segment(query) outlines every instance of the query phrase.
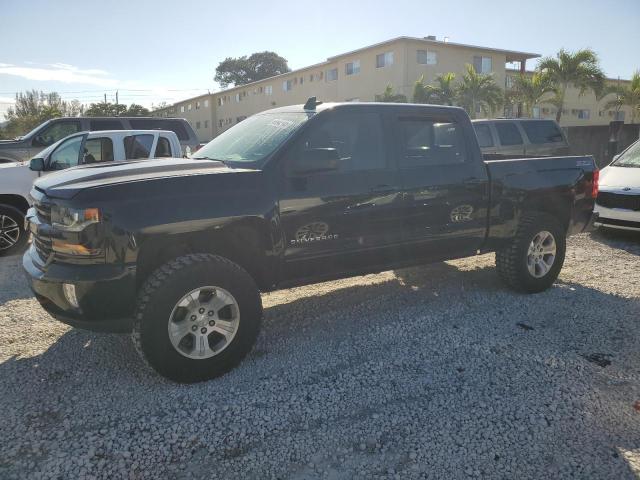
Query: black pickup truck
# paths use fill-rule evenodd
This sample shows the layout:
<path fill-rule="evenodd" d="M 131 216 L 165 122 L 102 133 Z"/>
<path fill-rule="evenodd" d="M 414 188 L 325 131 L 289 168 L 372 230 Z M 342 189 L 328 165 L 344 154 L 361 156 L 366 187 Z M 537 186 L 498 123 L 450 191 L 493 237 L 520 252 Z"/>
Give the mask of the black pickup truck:
<path fill-rule="evenodd" d="M 235 367 L 250 350 L 259 332 L 262 314 L 260 291 L 264 291 L 495 251 L 498 275 L 510 286 L 522 292 L 540 292 L 555 282 L 564 261 L 566 236 L 590 227 L 599 174 L 591 157 L 566 157 L 484 161 L 468 115 L 459 108 L 418 105 L 365 103 L 321 104 L 312 98 L 303 106 L 284 107 L 256 114 L 212 140 L 191 159 L 162 159 L 79 167 L 38 179 L 31 193 L 35 205 L 27 215 L 33 241 L 22 262 L 38 301 L 53 317 L 76 327 L 106 331 L 130 331 L 139 353 L 162 375 L 184 383 L 214 378 Z"/>

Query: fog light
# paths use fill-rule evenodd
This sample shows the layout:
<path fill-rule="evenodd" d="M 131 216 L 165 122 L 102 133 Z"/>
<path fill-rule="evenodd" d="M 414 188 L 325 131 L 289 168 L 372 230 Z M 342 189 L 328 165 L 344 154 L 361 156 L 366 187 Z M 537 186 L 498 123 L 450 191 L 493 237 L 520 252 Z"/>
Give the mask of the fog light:
<path fill-rule="evenodd" d="M 63 286 L 63 292 L 66 299 L 74 308 L 79 308 L 79 304 L 77 299 L 75 285 L 73 284 L 68 284 L 66 282 Z"/>

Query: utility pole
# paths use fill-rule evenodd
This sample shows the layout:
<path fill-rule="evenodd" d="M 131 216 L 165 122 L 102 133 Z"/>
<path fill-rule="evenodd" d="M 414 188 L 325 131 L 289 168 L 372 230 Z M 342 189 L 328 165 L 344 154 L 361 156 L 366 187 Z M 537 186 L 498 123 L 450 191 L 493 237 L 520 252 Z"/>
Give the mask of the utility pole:
<path fill-rule="evenodd" d="M 107 95 L 108 94 L 104 93 L 104 102 L 106 105 L 107 101 Z"/>
<path fill-rule="evenodd" d="M 116 90 L 116 97 L 115 95 L 116 103 L 115 101 L 116 105 L 116 108 L 115 109 L 117 117 L 119 115 L 118 112 L 118 90 Z"/>

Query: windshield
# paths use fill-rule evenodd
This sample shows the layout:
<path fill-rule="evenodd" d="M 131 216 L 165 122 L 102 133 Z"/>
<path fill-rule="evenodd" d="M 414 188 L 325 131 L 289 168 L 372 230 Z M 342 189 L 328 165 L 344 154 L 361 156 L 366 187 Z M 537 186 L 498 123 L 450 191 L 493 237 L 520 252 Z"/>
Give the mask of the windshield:
<path fill-rule="evenodd" d="M 633 167 L 640 168 L 640 141 L 638 141 L 628 149 L 616 160 L 611 164 L 618 167 Z"/>
<path fill-rule="evenodd" d="M 290 113 L 283 112 L 259 114 L 250 117 L 221 134 L 195 153 L 192 158 L 204 158 L 229 162 L 254 162 L 263 160 L 279 146 L 296 130 L 314 114 L 312 113 Z"/>
<path fill-rule="evenodd" d="M 23 135 L 16 137 L 18 139 L 29 138 L 34 135 L 39 130 L 47 123 L 49 123 L 50 122 L 47 122 L 40 124 L 33 129 L 29 132 L 24 135 Z"/>

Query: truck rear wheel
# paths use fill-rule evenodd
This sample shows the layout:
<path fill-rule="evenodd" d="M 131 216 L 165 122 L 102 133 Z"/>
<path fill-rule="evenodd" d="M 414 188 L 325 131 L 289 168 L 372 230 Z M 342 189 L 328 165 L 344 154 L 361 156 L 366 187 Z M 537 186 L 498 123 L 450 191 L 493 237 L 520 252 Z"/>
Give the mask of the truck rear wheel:
<path fill-rule="evenodd" d="M 516 234 L 510 245 L 496 253 L 496 263 L 498 274 L 505 283 L 515 290 L 528 293 L 535 293 L 543 291 L 550 287 L 557 278 L 564 262 L 566 247 L 566 235 L 560 224 L 553 216 L 542 213 L 525 214 L 521 220 Z"/>
<path fill-rule="evenodd" d="M 0 205 L 0 256 L 12 255 L 21 251 L 27 242 L 28 234 L 24 229 L 25 216 L 21 211 L 11 206 L 5 205 Z"/>
<path fill-rule="evenodd" d="M 192 254 L 180 257 L 163 265 L 150 275 L 141 288 L 134 319 L 132 337 L 135 346 L 142 358 L 160 374 L 176 382 L 189 383 L 207 380 L 220 376 L 237 366 L 253 346 L 259 333 L 262 316 L 261 298 L 255 283 L 248 273 L 236 264 L 222 257 L 209 254 Z"/>

